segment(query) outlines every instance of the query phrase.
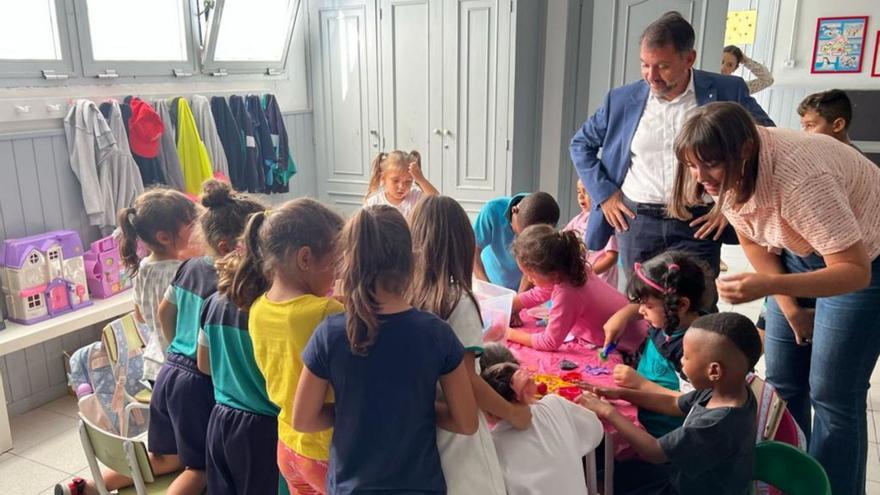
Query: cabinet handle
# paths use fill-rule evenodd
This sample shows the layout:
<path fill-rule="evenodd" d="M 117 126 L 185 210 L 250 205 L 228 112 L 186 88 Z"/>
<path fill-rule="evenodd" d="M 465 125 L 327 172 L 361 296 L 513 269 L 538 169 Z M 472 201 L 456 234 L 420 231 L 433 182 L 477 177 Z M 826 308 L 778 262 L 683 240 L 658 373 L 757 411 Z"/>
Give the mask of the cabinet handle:
<path fill-rule="evenodd" d="M 453 132 L 448 129 L 444 129 L 443 132 L 443 134 L 447 136 L 451 136 Z"/>
<path fill-rule="evenodd" d="M 369 132 L 370 134 L 378 137 L 379 133 L 378 134 L 378 130 L 374 129 L 370 129 Z"/>
<path fill-rule="evenodd" d="M 434 128 L 432 132 L 437 135 L 443 135 L 443 131 L 441 129 L 437 128 Z"/>

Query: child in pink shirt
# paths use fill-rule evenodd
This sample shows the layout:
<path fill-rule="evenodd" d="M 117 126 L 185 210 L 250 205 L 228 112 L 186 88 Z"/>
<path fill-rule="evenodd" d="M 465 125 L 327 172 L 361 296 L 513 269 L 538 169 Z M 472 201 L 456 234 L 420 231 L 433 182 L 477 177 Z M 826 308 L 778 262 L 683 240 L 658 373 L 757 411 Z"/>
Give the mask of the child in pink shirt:
<path fill-rule="evenodd" d="M 612 233 L 606 246 L 603 250 L 589 252 L 588 260 L 593 272 L 612 287 L 618 288 L 618 246 L 616 236 Z M 577 198 L 582 211 L 569 222 L 562 230 L 575 232 L 581 240 L 584 237 L 591 209 L 591 201 L 581 181 L 577 180 Z"/>
<path fill-rule="evenodd" d="M 586 247 L 574 232 L 557 232 L 549 225 L 533 225 L 522 232 L 513 243 L 513 253 L 522 272 L 535 284 L 535 288 L 515 296 L 512 309 L 516 313 L 523 309 L 533 307 L 552 300 L 548 324 L 544 331 L 534 334 L 512 329 L 508 330 L 507 340 L 541 350 L 556 350 L 562 345 L 569 333 L 577 338 L 601 347 L 605 340 L 604 325 L 610 317 L 629 303 L 625 296 L 599 278 L 589 273 L 586 257 Z M 630 353 L 637 351 L 647 336 L 644 322 L 636 321 L 628 324 L 618 337 L 618 350 Z"/>

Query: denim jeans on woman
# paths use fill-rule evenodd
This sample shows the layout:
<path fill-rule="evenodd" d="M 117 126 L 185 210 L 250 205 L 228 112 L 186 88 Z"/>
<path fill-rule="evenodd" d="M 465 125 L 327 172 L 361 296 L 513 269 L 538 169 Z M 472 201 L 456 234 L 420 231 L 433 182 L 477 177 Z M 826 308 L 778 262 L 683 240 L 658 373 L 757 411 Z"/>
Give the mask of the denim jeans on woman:
<path fill-rule="evenodd" d="M 815 300 L 815 319 L 812 346 L 801 347 L 797 345 L 792 331 L 774 298 L 768 300 L 766 318 L 765 354 L 768 380 L 788 402 L 788 407 L 809 441 L 809 453 L 821 463 L 827 472 L 835 494 L 865 494 L 868 443 L 866 403 L 870 377 L 880 354 L 880 256 L 872 262 L 872 280 L 868 287 L 859 291 Z M 800 258 L 786 251 L 782 258 L 787 271 L 793 273 L 813 271 L 825 266 L 821 257 Z M 802 306 L 812 306 L 813 300 L 804 300 Z M 811 405 L 816 415 L 811 422 Z"/>

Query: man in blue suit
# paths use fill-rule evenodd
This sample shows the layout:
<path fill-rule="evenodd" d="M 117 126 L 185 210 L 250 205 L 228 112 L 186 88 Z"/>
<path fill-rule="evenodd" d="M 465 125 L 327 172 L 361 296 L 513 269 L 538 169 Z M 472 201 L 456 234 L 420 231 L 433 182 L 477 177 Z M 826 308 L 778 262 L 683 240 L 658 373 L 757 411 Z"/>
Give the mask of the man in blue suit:
<path fill-rule="evenodd" d="M 693 220 L 688 222 L 666 217 L 665 206 L 671 194 L 678 164 L 674 152 L 674 140 L 690 109 L 715 101 L 733 101 L 743 105 L 760 125 L 773 126 L 773 122 L 751 96 L 744 81 L 740 77 L 725 76 L 693 69 L 696 57 L 693 28 L 678 12 L 670 12 L 653 22 L 643 33 L 639 44 L 643 80 L 610 91 L 601 107 L 583 125 L 571 140 L 570 153 L 578 175 L 592 199 L 593 208 L 602 210 L 590 215 L 586 235 L 589 250 L 602 250 L 616 230 L 624 269 L 629 277 L 635 262 L 641 262 L 669 249 L 677 249 L 691 252 L 708 264 L 714 277 L 719 273 L 721 237 L 727 224 L 723 217 L 708 216 L 711 205 L 692 209 Z"/>

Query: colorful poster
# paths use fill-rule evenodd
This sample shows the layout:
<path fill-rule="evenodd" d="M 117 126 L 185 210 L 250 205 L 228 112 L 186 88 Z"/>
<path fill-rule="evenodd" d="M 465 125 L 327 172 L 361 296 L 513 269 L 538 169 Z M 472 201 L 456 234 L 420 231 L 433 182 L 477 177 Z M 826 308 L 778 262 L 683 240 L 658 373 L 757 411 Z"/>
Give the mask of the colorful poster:
<path fill-rule="evenodd" d="M 733 45 L 750 44 L 754 43 L 756 30 L 757 10 L 746 10 L 742 11 L 728 11 L 725 35 L 725 45 Z"/>
<path fill-rule="evenodd" d="M 837 18 L 818 18 L 817 27 L 811 73 L 860 73 L 864 52 L 867 21 L 868 17 L 839 17 Z"/>

